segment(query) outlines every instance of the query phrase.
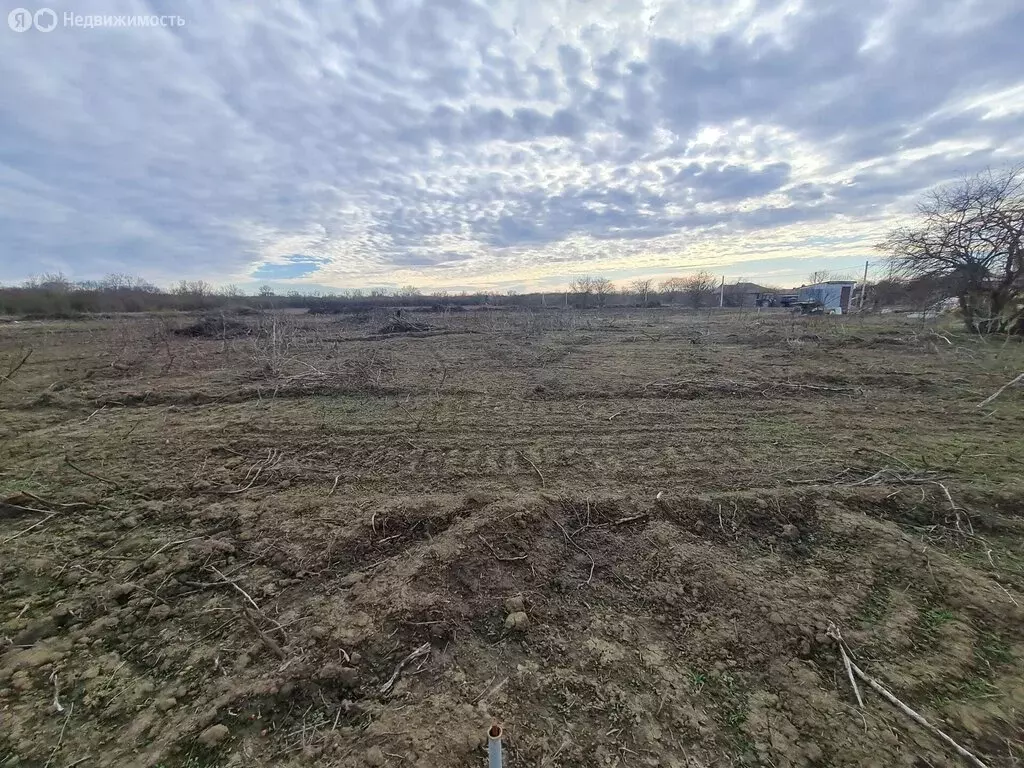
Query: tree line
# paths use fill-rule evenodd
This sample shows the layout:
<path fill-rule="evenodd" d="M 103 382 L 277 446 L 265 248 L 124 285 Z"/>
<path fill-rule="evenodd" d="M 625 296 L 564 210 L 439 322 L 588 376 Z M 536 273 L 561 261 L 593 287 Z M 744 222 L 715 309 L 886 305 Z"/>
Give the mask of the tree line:
<path fill-rule="evenodd" d="M 280 294 L 266 284 L 249 296 L 235 285 L 215 286 L 203 280 L 182 280 L 165 290 L 138 276 L 116 273 L 99 280 L 73 281 L 61 273 L 53 273 L 31 278 L 16 286 L 0 288 L 0 314 L 28 317 L 70 318 L 86 314 L 155 311 L 190 311 L 231 307 L 256 309 L 285 308 L 303 308 L 320 313 L 368 310 L 384 306 L 454 309 L 481 306 L 553 307 L 570 305 L 579 309 L 609 306 L 657 306 L 664 303 L 700 308 L 718 303 L 718 278 L 706 271 L 692 275 L 668 278 L 657 282 L 648 278 L 634 280 L 618 288 L 609 278 L 586 275 L 574 278 L 566 290 L 543 293 L 494 292 L 454 293 L 442 290 L 425 293 L 411 284 L 392 290 L 377 288 L 305 293 L 295 290 Z M 726 305 L 734 305 L 732 294 L 726 287 Z"/>
<path fill-rule="evenodd" d="M 719 278 L 708 272 L 702 271 L 688 276 L 670 277 L 657 282 L 652 278 L 637 278 L 619 288 L 608 278 L 585 275 L 572 279 L 568 291 L 575 299 L 578 306 L 605 306 L 614 297 L 634 298 L 639 306 L 650 306 L 665 303 L 686 305 L 697 309 L 719 303 Z"/>

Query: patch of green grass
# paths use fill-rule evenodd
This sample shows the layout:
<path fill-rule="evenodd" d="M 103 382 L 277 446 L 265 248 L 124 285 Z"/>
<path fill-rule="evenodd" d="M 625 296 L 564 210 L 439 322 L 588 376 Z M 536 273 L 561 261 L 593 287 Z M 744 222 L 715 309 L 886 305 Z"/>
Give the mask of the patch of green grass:
<path fill-rule="evenodd" d="M 949 610 L 938 608 L 929 608 L 922 611 L 920 615 L 922 626 L 926 632 L 933 633 L 940 627 L 956 618 L 956 614 Z"/>
<path fill-rule="evenodd" d="M 691 685 L 695 693 L 699 693 L 703 690 L 708 681 L 707 675 L 696 671 L 691 673 L 690 678 Z"/>
<path fill-rule="evenodd" d="M 725 672 L 716 678 L 707 679 L 702 675 L 694 675 L 693 680 L 700 678 L 704 689 L 714 701 L 713 717 L 723 732 L 735 765 L 751 765 L 757 762 L 753 744 L 743 727 L 749 716 L 748 694 L 741 681 L 729 672 Z"/>
<path fill-rule="evenodd" d="M 921 651 L 933 648 L 940 642 L 940 631 L 942 627 L 958 619 L 957 614 L 931 599 L 925 597 L 925 606 L 919 609 L 916 625 L 912 633 L 912 638 L 915 648 Z"/>
<path fill-rule="evenodd" d="M 994 672 L 994 667 L 1012 662 L 1014 658 L 1009 645 L 995 632 L 979 632 L 978 641 L 974 648 L 974 655 L 979 666 L 990 673 Z"/>

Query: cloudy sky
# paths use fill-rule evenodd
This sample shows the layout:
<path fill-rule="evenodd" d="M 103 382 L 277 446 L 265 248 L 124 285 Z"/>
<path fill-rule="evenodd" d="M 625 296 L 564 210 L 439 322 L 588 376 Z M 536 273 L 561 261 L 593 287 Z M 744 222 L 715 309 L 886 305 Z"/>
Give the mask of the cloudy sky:
<path fill-rule="evenodd" d="M 182 278 L 234 284 L 342 288 L 414 284 L 425 290 L 557 288 L 583 272 L 624 280 L 707 269 L 723 275 L 777 284 L 798 283 L 816 268 L 856 272 L 885 228 L 904 217 L 922 191 L 962 174 L 1024 161 L 1024 2 L 1013 0 L 363 0 L 280 3 L 82 0 L 73 5 L 49 4 L 61 20 L 53 31 L 0 29 L 0 283 L 57 269 L 76 279 L 127 271 L 164 284 Z M 77 14 L 175 14 L 184 26 L 93 28 L 64 26 L 67 11 Z"/>

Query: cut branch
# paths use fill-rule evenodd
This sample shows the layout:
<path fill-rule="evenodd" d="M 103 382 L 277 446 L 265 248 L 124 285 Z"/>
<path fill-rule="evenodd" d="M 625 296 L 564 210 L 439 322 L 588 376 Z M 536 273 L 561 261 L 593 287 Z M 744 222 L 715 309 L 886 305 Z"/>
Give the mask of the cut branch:
<path fill-rule="evenodd" d="M 484 536 L 481 534 L 477 536 L 487 547 L 495 559 L 501 562 L 510 562 L 519 561 L 527 559 L 528 555 L 510 556 L 500 556 L 494 548 Z"/>
<path fill-rule="evenodd" d="M 551 514 L 544 510 L 544 514 L 557 526 L 562 533 L 567 543 L 578 551 L 587 556 L 590 561 L 591 565 L 588 577 L 585 583 L 588 586 L 591 582 L 593 577 L 596 564 L 592 555 L 575 541 L 569 534 L 563 525 L 556 520 Z"/>
<path fill-rule="evenodd" d="M 844 664 L 847 669 L 859 703 L 863 708 L 863 703 L 856 685 L 853 681 L 853 674 L 874 690 L 887 701 L 955 750 L 958 754 L 977 768 L 988 768 L 987 764 L 980 759 L 941 730 L 932 724 L 919 713 L 904 703 L 875 679 L 865 673 L 852 659 L 852 654 L 834 623 L 831 623 L 826 633 L 838 643 Z"/>
<path fill-rule="evenodd" d="M 999 397 L 1008 388 L 1020 385 L 1024 387 L 1024 372 L 1023 372 L 1006 384 L 990 396 L 976 406 L 979 408 L 989 404 Z"/>
<path fill-rule="evenodd" d="M 411 662 L 428 654 L 431 649 L 431 644 L 427 642 L 413 650 L 412 652 L 399 662 L 391 676 L 380 689 L 380 694 L 385 695 L 390 692 L 397 680 L 403 668 Z"/>

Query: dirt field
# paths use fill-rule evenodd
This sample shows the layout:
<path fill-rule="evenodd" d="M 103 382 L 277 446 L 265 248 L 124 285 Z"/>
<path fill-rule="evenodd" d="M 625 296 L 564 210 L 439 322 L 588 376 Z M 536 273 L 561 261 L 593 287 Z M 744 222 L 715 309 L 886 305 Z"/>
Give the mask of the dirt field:
<path fill-rule="evenodd" d="M 485 728 L 503 723 L 507 766 L 945 766 L 960 762 L 951 748 L 862 683 L 860 710 L 829 625 L 839 629 L 860 668 L 990 766 L 1024 765 L 1024 390 L 1011 388 L 983 408 L 977 405 L 1024 369 L 1024 345 L 976 338 L 894 317 L 796 318 L 786 313 L 626 312 L 416 314 L 429 330 L 382 335 L 387 316 L 144 317 L 0 325 L 0 374 L 27 358 L 0 386 L 0 766 L 72 766 L 483 766 Z"/>

